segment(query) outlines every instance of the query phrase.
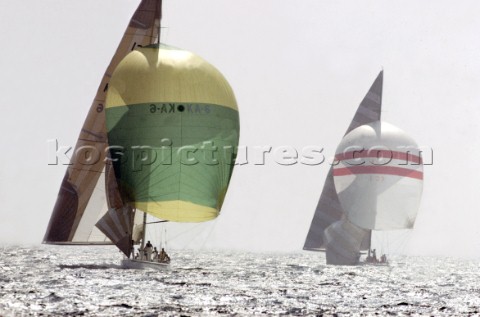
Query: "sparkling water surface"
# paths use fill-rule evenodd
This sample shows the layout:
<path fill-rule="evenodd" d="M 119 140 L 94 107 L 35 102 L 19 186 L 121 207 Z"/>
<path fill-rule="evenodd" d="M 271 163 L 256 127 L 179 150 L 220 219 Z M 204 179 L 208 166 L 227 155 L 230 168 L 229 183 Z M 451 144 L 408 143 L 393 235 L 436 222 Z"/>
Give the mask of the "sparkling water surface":
<path fill-rule="evenodd" d="M 479 260 L 463 260 L 447 258 L 392 256 L 389 266 L 325 266 L 324 254 L 307 252 L 291 253 L 249 253 L 218 251 L 169 251 L 173 263 L 168 270 L 149 270 L 122 269 L 120 265 L 121 254 L 112 247 L 35 246 L 31 247 L 4 247 L 0 261 L 0 316 L 142 316 L 295 315 L 399 315 L 467 316 L 480 315 Z"/>

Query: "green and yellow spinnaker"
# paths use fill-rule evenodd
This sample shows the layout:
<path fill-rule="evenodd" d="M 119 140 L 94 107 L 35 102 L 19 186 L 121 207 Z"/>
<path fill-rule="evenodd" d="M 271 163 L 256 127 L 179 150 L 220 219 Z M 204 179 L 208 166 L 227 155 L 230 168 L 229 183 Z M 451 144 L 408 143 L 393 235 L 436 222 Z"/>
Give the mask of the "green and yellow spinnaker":
<path fill-rule="evenodd" d="M 124 58 L 117 67 L 110 80 L 106 103 L 106 121 L 110 153 L 119 187 L 124 199 L 136 208 L 161 219 L 179 222 L 199 222 L 213 219 L 218 216 L 226 193 L 233 168 L 239 135 L 239 116 L 236 101 L 230 85 L 218 70 L 199 56 L 187 51 L 162 45 L 153 45 L 145 47 L 138 47 Z"/>

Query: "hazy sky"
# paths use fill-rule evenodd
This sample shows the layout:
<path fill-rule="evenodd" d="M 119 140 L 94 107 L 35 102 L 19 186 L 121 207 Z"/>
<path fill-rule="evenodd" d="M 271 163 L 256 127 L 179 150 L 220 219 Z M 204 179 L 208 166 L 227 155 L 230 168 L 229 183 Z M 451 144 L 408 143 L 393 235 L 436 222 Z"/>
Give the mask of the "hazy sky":
<path fill-rule="evenodd" d="M 383 119 L 405 130 L 423 147 L 433 149 L 433 165 L 425 167 L 424 193 L 414 232 L 410 236 L 406 253 L 480 256 L 479 204 L 480 174 L 476 159 L 480 154 L 477 144 L 480 137 L 480 42 L 478 34 L 480 27 L 480 1 L 400 1 L 246 0 L 238 1 L 204 0 L 165 0 L 162 41 L 195 52 L 216 66 L 226 77 L 235 91 L 240 110 L 241 128 L 240 142 L 252 151 L 255 146 L 292 146 L 299 150 L 312 145 L 323 147 L 326 158 L 332 156 L 360 102 L 380 70 L 384 69 Z M 103 74 L 131 16 L 138 4 L 139 0 L 44 0 L 0 1 L 0 87 L 0 121 L 2 154 L 0 158 L 0 243 L 41 243 L 66 167 L 48 165 L 47 140 L 58 139 L 60 145 L 73 146 Z M 216 222 L 205 225 L 196 245 L 251 250 L 279 250 L 292 251 L 301 249 L 328 170 L 328 165 L 309 166 L 303 165 L 284 166 L 276 164 L 272 154 L 267 154 L 266 165 L 247 164 L 236 168 L 221 215 Z M 178 242 L 178 247 L 191 245 Z"/>

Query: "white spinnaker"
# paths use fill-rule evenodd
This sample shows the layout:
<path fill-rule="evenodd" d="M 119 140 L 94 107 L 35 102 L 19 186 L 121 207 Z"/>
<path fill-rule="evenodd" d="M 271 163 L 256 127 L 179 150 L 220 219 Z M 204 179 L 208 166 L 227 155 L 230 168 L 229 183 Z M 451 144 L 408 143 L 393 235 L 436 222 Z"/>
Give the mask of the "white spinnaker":
<path fill-rule="evenodd" d="M 365 229 L 386 230 L 412 228 L 418 211 L 423 185 L 423 167 L 418 147 L 414 141 L 400 129 L 388 123 L 378 121 L 373 123 L 358 127 L 345 136 L 337 149 L 336 159 L 340 162 L 334 168 L 334 180 L 339 199 L 349 221 L 358 226 Z"/>

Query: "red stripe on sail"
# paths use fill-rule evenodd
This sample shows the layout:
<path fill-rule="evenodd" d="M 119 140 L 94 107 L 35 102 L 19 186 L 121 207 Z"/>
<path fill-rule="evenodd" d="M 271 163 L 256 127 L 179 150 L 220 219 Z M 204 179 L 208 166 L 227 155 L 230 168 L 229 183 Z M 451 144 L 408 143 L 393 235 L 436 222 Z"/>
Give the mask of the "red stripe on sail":
<path fill-rule="evenodd" d="M 388 175 L 401 176 L 413 178 L 423 180 L 423 172 L 404 168 L 399 167 L 385 166 L 354 166 L 346 168 L 340 168 L 334 169 L 333 174 L 335 176 L 343 176 L 355 174 L 381 174 Z"/>
<path fill-rule="evenodd" d="M 419 164 L 423 163 L 421 157 L 408 152 L 403 152 L 387 150 L 368 150 L 362 149 L 364 150 L 353 151 L 344 153 L 336 154 L 335 159 L 340 161 L 352 159 L 367 158 L 383 158 L 401 160 L 412 163 Z"/>

